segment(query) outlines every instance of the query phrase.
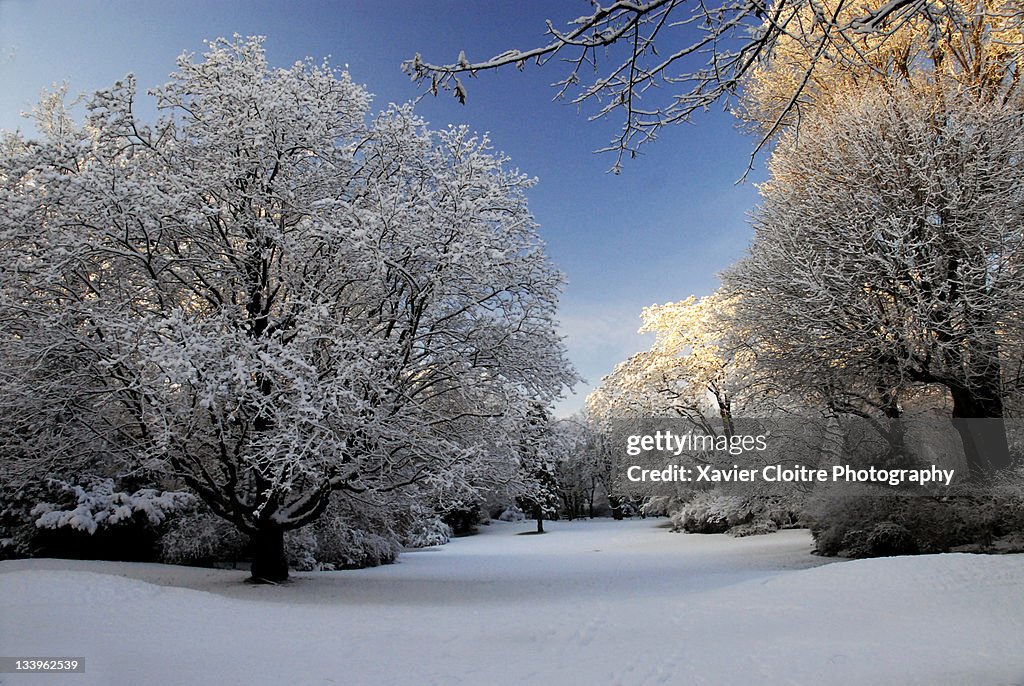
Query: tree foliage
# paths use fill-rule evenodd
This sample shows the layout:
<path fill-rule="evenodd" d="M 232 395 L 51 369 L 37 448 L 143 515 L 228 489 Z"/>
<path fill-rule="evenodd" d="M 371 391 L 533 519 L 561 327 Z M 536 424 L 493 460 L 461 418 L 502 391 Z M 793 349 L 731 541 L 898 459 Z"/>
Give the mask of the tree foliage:
<path fill-rule="evenodd" d="M 1024 63 L 1024 36 L 1021 32 L 1019 3 L 1014 0 L 971 3 L 958 1 L 923 8 L 881 31 L 845 33 L 820 53 L 818 38 L 832 29 L 818 18 L 809 6 L 794 18 L 794 30 L 780 37 L 771 55 L 745 75 L 736 114 L 754 125 L 759 134 L 770 137 L 787 127 L 798 125 L 802 117 L 817 108 L 842 108 L 844 98 L 851 92 L 867 88 L 889 89 L 907 84 L 942 83 L 968 97 L 1005 101 L 1018 95 L 1020 70 Z M 834 14 L 841 25 L 853 22 L 866 6 L 842 3 L 824 3 L 825 14 Z"/>

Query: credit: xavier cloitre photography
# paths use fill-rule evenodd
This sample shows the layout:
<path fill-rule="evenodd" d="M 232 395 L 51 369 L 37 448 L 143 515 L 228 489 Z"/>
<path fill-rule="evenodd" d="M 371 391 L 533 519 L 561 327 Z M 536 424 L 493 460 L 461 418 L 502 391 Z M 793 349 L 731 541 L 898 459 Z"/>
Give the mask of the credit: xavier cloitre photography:
<path fill-rule="evenodd" d="M 687 0 L 223 2 L 0 0 L 0 534 L 0 684 L 209 684 L 1024 685 L 1024 85 L 1024 8 L 1018 0 L 698 3 Z"/>

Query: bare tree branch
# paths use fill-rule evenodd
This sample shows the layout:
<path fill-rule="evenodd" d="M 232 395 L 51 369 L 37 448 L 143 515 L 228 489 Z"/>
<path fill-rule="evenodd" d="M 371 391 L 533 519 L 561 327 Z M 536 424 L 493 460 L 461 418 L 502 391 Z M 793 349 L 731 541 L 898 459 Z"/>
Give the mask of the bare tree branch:
<path fill-rule="evenodd" d="M 579 105 L 591 103 L 597 108 L 587 119 L 621 118 L 618 134 L 600 152 L 610 152 L 616 156 L 611 171 L 619 173 L 624 157 L 634 158 L 642 145 L 656 139 L 662 127 L 689 121 L 694 114 L 717 104 L 726 106 L 752 71 L 772 58 L 780 38 L 807 42 L 811 56 L 776 122 L 763 133 L 754 155 L 764 147 L 795 108 L 816 67 L 824 60 L 861 61 L 868 66 L 864 46 L 852 42 L 867 35 L 877 37 L 869 49 L 878 50 L 888 37 L 914 19 L 965 21 L 967 13 L 986 13 L 997 10 L 983 5 L 967 8 L 947 0 L 890 0 L 877 7 L 866 5 L 853 10 L 843 2 L 825 4 L 819 0 L 726 0 L 710 5 L 701 0 L 652 0 L 645 2 L 621 0 L 604 7 L 594 1 L 594 12 L 567 22 L 561 30 L 549 19 L 545 32 L 548 41 L 528 50 L 508 49 L 484 61 L 470 61 L 463 52 L 453 64 L 437 64 L 425 61 L 419 53 L 401 65 L 414 82 L 428 85 L 429 92 L 451 91 L 464 104 L 468 93 L 459 76 L 514 66 L 522 71 L 529 61 L 543 67 L 556 58 L 565 63 L 568 73 L 552 84 L 558 98 Z M 598 57 L 611 56 L 610 67 L 598 67 Z M 584 71 L 593 72 L 592 80 L 587 81 Z M 1020 22 L 1019 12 L 1008 20 Z"/>

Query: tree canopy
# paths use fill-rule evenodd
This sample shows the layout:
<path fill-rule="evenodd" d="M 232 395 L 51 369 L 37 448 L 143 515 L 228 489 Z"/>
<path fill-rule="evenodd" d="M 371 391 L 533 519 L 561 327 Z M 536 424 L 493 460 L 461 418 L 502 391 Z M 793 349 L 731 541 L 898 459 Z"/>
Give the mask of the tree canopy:
<path fill-rule="evenodd" d="M 184 54 L 168 84 L 152 91 L 161 115 L 150 124 L 135 115 L 136 85 L 132 76 L 88 98 L 86 121 L 77 125 L 56 97 L 39 109 L 40 140 L 7 139 L 0 163 L 0 246 L 6 266 L 0 273 L 0 321 L 5 447 L 19 465 L 42 464 L 78 441 L 122 469 L 152 468 L 185 482 L 217 513 L 265 544 L 252 574 L 274 580 L 286 575 L 280 544 L 282 533 L 318 518 L 336 491 L 370 500 L 403 491 L 456 495 L 499 473 L 494 462 L 514 463 L 516 424 L 534 404 L 549 402 L 575 379 L 555 330 L 555 310 L 563 279 L 545 255 L 524 196 L 532 181 L 490 150 L 489 141 L 457 126 L 434 132 L 408 107 L 391 107 L 367 123 L 370 96 L 343 72 L 307 60 L 279 70 L 267 64 L 261 39 L 214 40 L 200 60 Z M 40 438 L 33 428 L 42 416 L 54 421 L 53 435 Z"/>

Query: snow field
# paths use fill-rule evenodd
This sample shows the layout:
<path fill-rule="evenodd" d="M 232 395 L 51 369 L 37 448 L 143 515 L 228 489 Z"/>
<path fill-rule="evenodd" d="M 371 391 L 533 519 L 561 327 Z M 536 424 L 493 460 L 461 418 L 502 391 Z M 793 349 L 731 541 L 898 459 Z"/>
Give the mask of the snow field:
<path fill-rule="evenodd" d="M 1024 684 L 1024 556 L 943 555 L 837 562 L 810 556 L 811 537 L 803 530 L 746 538 L 673 534 L 657 526 L 665 520 L 549 522 L 551 534 L 522 537 L 532 523 L 493 523 L 478 536 L 454 540 L 447 546 L 404 553 L 397 565 L 366 570 L 294 574 L 294 582 L 282 587 L 247 586 L 244 572 L 140 564 L 51 560 L 0 562 L 0 655 L 85 657 L 85 674 L 0 675 L 0 684 L 469 684 L 929 684 Z"/>

